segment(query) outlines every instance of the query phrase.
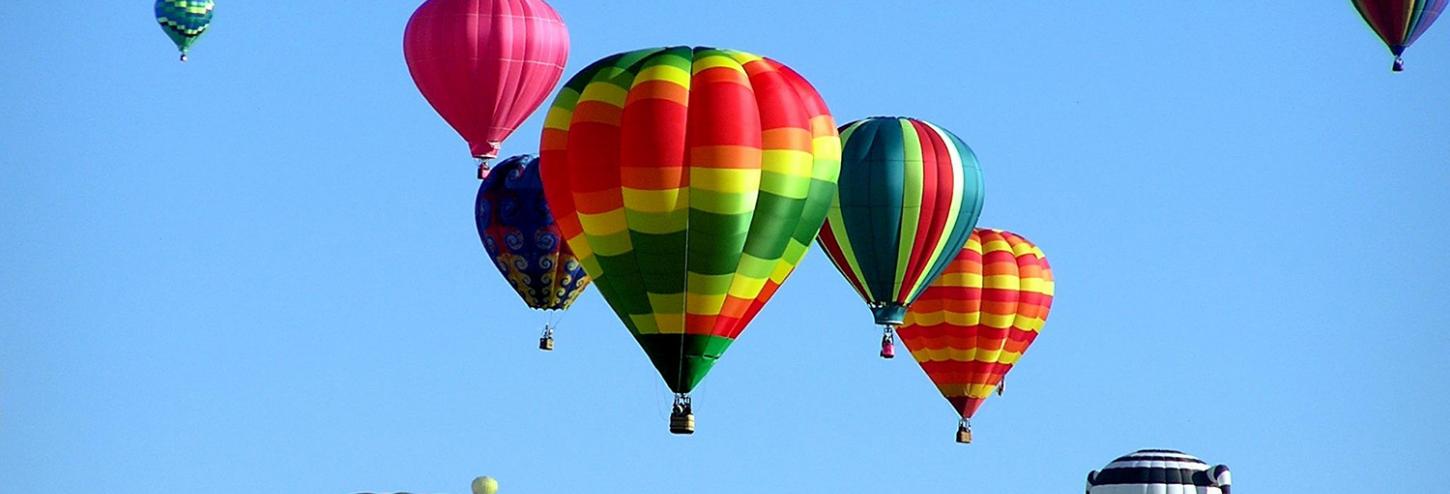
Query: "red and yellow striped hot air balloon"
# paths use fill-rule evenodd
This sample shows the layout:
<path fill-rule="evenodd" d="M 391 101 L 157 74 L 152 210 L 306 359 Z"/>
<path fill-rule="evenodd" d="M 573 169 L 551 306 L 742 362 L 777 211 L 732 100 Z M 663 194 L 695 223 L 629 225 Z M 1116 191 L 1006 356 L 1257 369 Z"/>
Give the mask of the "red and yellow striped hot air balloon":
<path fill-rule="evenodd" d="M 911 307 L 898 334 L 927 375 L 960 415 L 958 442 L 971 442 L 970 419 L 1030 346 L 1045 323 L 1053 297 L 1054 283 L 1050 267 L 1042 251 L 1023 237 L 1006 231 L 991 229 L 975 229 L 966 244 L 941 275 Z"/>

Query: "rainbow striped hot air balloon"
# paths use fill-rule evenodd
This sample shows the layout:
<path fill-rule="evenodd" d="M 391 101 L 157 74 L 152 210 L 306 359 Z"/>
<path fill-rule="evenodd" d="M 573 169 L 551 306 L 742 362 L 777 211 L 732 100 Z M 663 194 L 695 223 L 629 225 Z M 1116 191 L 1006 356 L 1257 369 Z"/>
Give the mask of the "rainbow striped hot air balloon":
<path fill-rule="evenodd" d="M 214 6 L 213 0 L 157 0 L 154 5 L 154 10 L 157 21 L 167 35 L 174 43 L 180 52 L 180 61 L 184 62 L 188 60 L 188 50 L 208 29 L 213 16 Z"/>
<path fill-rule="evenodd" d="M 1044 324 L 1054 295 L 1054 282 L 1050 266 L 1041 250 L 1021 236 L 1000 230 L 977 229 L 971 235 L 966 245 L 948 265 L 942 274 L 910 309 L 900 330 L 902 340 L 927 375 L 960 416 L 958 442 L 971 442 L 970 420 L 994 389 L 999 390 L 1005 376 L 1036 338 Z"/>
<path fill-rule="evenodd" d="M 834 123 L 821 97 L 802 76 L 774 60 L 730 49 L 671 47 L 621 53 L 595 62 L 565 83 L 547 116 L 541 144 L 541 166 L 548 202 L 563 234 L 608 303 L 643 348 L 676 397 L 670 429 L 677 434 L 693 431 L 688 395 L 767 302 L 805 254 L 823 220 L 835 190 L 841 148 Z"/>
<path fill-rule="evenodd" d="M 880 356 L 893 358 L 893 330 L 902 323 L 908 307 L 945 268 L 955 253 L 961 250 L 977 220 L 983 204 L 983 182 L 976 156 L 967 145 L 949 131 L 924 121 L 901 117 L 873 117 L 846 124 L 841 131 L 843 145 L 839 189 L 820 234 L 821 244 L 834 264 L 871 309 L 877 323 L 884 327 Z"/>
<path fill-rule="evenodd" d="M 1401 72 L 1404 64 L 1402 56 L 1405 50 L 1427 31 L 1443 11 L 1450 0 L 1352 0 L 1353 4 L 1364 19 L 1380 37 L 1395 57 L 1392 71 Z"/>

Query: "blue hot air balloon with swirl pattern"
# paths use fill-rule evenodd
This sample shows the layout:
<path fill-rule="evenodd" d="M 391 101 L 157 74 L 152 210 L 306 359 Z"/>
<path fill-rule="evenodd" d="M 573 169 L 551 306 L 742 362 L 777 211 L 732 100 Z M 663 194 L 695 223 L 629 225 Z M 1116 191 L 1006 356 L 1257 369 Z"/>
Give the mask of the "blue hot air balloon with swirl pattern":
<path fill-rule="evenodd" d="M 547 206 L 545 199 L 536 156 L 521 155 L 508 158 L 499 163 L 483 181 L 478 192 L 475 209 L 476 226 L 482 242 L 494 264 L 528 307 L 547 312 L 549 319 L 540 340 L 540 349 L 548 351 L 553 349 L 553 331 L 558 319 L 590 282 L 578 258 L 562 239 L 560 232 Z"/>

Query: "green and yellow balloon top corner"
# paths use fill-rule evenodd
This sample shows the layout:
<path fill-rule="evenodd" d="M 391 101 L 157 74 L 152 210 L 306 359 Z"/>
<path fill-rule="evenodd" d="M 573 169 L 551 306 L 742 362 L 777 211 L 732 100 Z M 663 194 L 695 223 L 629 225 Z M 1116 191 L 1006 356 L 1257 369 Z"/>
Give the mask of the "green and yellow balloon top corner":
<path fill-rule="evenodd" d="M 180 52 L 180 61 L 187 62 L 189 49 L 208 29 L 214 13 L 214 0 L 156 0 L 154 8 L 157 21 L 167 35 L 175 44 Z"/>

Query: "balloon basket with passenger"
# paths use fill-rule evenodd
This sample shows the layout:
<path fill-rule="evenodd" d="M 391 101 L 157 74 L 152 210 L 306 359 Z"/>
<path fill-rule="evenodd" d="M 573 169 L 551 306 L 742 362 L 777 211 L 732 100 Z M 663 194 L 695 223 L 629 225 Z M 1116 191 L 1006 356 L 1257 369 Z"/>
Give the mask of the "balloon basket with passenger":
<path fill-rule="evenodd" d="M 692 412 L 691 399 L 686 393 L 677 393 L 675 397 L 670 418 L 670 432 L 679 435 L 690 435 L 694 433 L 695 429 L 695 419 Z"/>
<path fill-rule="evenodd" d="M 970 444 L 972 441 L 972 433 L 970 420 L 964 418 L 959 421 L 959 426 L 956 435 L 956 442 L 962 444 Z"/>
<path fill-rule="evenodd" d="M 546 325 L 539 340 L 539 349 L 542 351 L 551 352 L 554 348 L 553 326 Z"/>

